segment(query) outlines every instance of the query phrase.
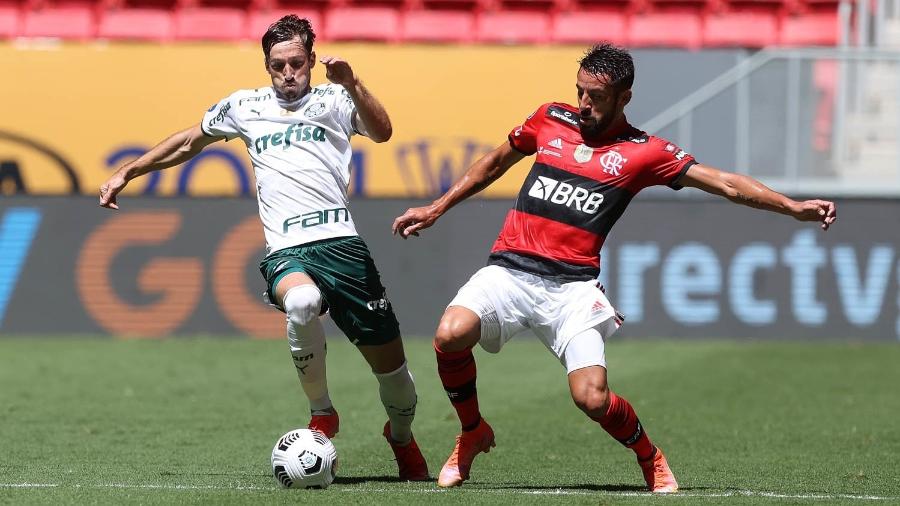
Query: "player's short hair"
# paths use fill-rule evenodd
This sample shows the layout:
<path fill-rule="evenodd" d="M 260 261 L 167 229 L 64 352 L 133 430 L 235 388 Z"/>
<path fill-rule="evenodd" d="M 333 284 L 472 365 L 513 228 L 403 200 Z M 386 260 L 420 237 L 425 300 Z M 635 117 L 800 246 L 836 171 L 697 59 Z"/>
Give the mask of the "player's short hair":
<path fill-rule="evenodd" d="M 634 65 L 632 57 L 626 49 L 608 43 L 596 44 L 587 51 L 579 62 L 581 68 L 592 75 L 606 77 L 614 88 L 619 92 L 631 89 L 634 79 Z"/>
<path fill-rule="evenodd" d="M 274 45 L 279 43 L 293 40 L 299 37 L 301 42 L 309 55 L 311 53 L 316 36 L 309 20 L 305 18 L 301 18 L 294 14 L 288 14 L 270 25 L 262 38 L 262 47 L 266 61 L 268 63 L 270 50 Z"/>

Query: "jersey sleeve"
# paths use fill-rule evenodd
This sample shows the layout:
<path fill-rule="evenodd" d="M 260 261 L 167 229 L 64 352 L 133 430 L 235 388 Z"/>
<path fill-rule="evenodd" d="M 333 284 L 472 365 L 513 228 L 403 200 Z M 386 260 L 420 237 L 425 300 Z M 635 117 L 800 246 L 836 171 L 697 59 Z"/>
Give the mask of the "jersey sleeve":
<path fill-rule="evenodd" d="M 673 143 L 661 138 L 651 137 L 650 141 L 647 146 L 649 156 L 644 170 L 642 186 L 646 187 L 658 185 L 665 185 L 679 191 L 683 186 L 679 184 L 679 180 L 690 167 L 698 163 L 693 156 Z"/>
<path fill-rule="evenodd" d="M 233 104 L 233 95 L 224 99 L 210 108 L 204 115 L 201 125 L 201 129 L 203 133 L 209 136 L 224 136 L 228 141 L 240 135 L 236 114 L 236 108 Z"/>
<path fill-rule="evenodd" d="M 512 129 L 508 137 L 511 147 L 523 154 L 528 155 L 532 155 L 536 153 L 537 149 L 537 135 L 545 114 L 548 104 L 544 104 L 531 114 L 526 119 L 522 124 Z"/>
<path fill-rule="evenodd" d="M 366 135 L 362 124 L 358 124 L 357 109 L 355 104 L 346 89 L 340 86 L 336 86 L 335 108 L 334 108 L 338 122 L 349 137 L 355 134 L 359 134 Z"/>

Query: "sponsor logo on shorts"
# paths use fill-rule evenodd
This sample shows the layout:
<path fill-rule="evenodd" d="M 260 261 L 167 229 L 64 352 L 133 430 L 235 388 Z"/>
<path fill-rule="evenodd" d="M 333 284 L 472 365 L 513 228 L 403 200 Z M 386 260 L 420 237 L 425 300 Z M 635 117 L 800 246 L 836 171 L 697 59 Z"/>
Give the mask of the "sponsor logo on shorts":
<path fill-rule="evenodd" d="M 562 140 L 559 138 L 555 138 L 547 143 L 548 146 L 557 149 L 562 149 L 563 147 Z"/>
<path fill-rule="evenodd" d="M 389 305 L 389 301 L 385 298 L 375 300 L 367 302 L 367 308 L 372 311 L 380 310 L 384 311 L 388 309 Z"/>
<path fill-rule="evenodd" d="M 596 214 L 604 199 L 603 193 L 592 192 L 588 190 L 565 182 L 561 182 L 555 179 L 539 175 L 528 193 L 529 196 L 578 210 L 587 214 Z"/>

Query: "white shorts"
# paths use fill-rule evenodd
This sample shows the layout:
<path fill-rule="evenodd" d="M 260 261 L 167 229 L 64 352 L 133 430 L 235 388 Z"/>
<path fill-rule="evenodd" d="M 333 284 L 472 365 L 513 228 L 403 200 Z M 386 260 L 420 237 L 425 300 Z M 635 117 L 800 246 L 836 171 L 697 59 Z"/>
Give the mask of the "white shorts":
<path fill-rule="evenodd" d="M 561 283 L 523 272 L 492 265 L 478 270 L 462 288 L 448 306 L 459 306 L 467 308 L 480 316 L 482 337 L 479 342 L 486 351 L 497 354 L 505 343 L 526 329 L 531 329 L 541 341 L 560 361 L 568 372 L 591 365 L 605 366 L 604 340 L 615 332 L 622 323 L 596 280 Z M 570 352 L 566 350 L 572 338 L 589 329 L 597 329 L 601 339 L 579 339 Z"/>

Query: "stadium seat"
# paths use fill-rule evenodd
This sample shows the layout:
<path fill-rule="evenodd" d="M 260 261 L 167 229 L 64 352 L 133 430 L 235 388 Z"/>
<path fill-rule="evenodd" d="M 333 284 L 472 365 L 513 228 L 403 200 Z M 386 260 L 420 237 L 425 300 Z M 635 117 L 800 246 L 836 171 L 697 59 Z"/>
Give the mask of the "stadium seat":
<path fill-rule="evenodd" d="M 514 11 L 520 10 L 524 11 L 557 12 L 569 9 L 572 3 L 568 0 L 497 0 L 496 5 L 497 10 Z"/>
<path fill-rule="evenodd" d="M 244 11 L 239 9 L 223 8 L 192 8 L 179 10 L 175 15 L 175 37 L 180 40 L 195 40 L 228 41 L 241 39 L 246 31 L 246 19 Z"/>
<path fill-rule="evenodd" d="M 475 11 L 479 9 L 481 5 L 480 0 L 417 0 L 422 4 L 418 7 L 430 10 L 448 10 L 453 11 L 460 10 Z"/>
<path fill-rule="evenodd" d="M 474 38 L 475 19 L 474 14 L 464 11 L 448 11 L 415 10 L 404 13 L 401 22 L 401 39 L 405 42 L 471 42 Z"/>
<path fill-rule="evenodd" d="M 400 26 L 400 17 L 397 9 L 382 7 L 346 7 L 330 9 L 326 14 L 324 35 L 329 40 L 359 40 L 389 42 L 394 41 L 398 38 Z"/>
<path fill-rule="evenodd" d="M 244 38 L 251 40 L 260 40 L 270 25 L 282 17 L 289 14 L 295 14 L 310 21 L 313 29 L 317 36 L 317 40 L 323 28 L 322 21 L 322 16 L 318 12 L 309 10 L 279 10 L 253 11 L 248 15 L 247 31 Z"/>
<path fill-rule="evenodd" d="M 171 13 L 165 10 L 157 9 L 123 9 L 104 12 L 101 16 L 98 28 L 98 38 L 118 40 L 140 40 L 167 41 L 172 39 L 174 35 L 174 25 Z"/>
<path fill-rule="evenodd" d="M 96 28 L 93 10 L 88 7 L 52 7 L 39 10 L 25 12 L 20 34 L 25 37 L 51 37 L 64 39 L 85 40 L 92 38 L 95 34 Z"/>
<path fill-rule="evenodd" d="M 594 43 L 600 41 L 605 41 L 620 45 L 627 45 L 627 16 L 623 13 L 608 11 L 587 11 L 585 12 L 564 12 L 557 15 L 554 19 L 552 25 L 552 42 L 557 43 Z"/>
<path fill-rule="evenodd" d="M 18 34 L 20 22 L 20 13 L 18 8 L 14 6 L 0 6 L 0 39 L 4 39 L 11 38 Z"/>
<path fill-rule="evenodd" d="M 777 44 L 778 35 L 777 26 L 777 18 L 775 14 L 762 11 L 740 11 L 711 14 L 705 18 L 703 33 L 703 45 L 707 47 L 750 47 L 759 48 Z"/>
<path fill-rule="evenodd" d="M 838 16 L 836 12 L 820 12 L 803 15 L 787 16 L 782 20 L 781 31 L 779 41 L 782 46 L 834 46 L 839 42 L 840 29 Z"/>
<path fill-rule="evenodd" d="M 650 13 L 632 16 L 629 31 L 629 44 L 634 47 L 677 47 L 691 49 L 698 49 L 702 43 L 701 21 L 700 16 L 691 12 L 669 12 L 667 13 Z"/>
<path fill-rule="evenodd" d="M 481 42 L 507 44 L 530 43 L 543 43 L 549 41 L 551 25 L 548 15 L 536 12 L 487 12 L 480 15 L 477 21 L 477 40 Z"/>

